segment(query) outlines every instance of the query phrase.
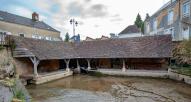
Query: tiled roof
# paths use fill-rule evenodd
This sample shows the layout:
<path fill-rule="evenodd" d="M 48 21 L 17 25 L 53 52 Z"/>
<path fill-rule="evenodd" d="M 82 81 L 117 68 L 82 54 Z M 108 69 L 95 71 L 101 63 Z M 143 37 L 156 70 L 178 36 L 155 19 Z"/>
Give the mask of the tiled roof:
<path fill-rule="evenodd" d="M 152 36 L 138 37 L 132 38 L 116 39 L 100 40 L 84 42 L 74 43 L 59 42 L 55 42 L 40 40 L 32 39 L 28 38 L 14 37 L 17 45 L 17 47 L 23 47 L 28 49 L 37 57 L 41 60 L 54 59 L 63 59 L 84 58 L 170 58 L 171 56 L 172 44 L 171 35 L 155 35 L 157 36 Z"/>
<path fill-rule="evenodd" d="M 140 29 L 135 25 L 131 25 L 129 26 L 119 33 L 119 35 L 124 34 L 129 34 L 136 33 L 140 33 Z"/>
<path fill-rule="evenodd" d="M 12 23 L 23 25 L 36 28 L 47 30 L 55 32 L 60 32 L 58 31 L 45 23 L 42 21 L 33 21 L 32 19 L 20 16 L 6 12 L 2 11 L 0 11 L 0 21 L 2 21 Z"/>

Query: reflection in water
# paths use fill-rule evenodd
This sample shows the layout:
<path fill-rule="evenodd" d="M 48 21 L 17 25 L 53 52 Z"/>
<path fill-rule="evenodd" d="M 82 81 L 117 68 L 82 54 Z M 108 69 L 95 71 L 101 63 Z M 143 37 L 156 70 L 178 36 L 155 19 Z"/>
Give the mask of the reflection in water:
<path fill-rule="evenodd" d="M 76 75 L 78 76 L 70 77 L 66 78 L 55 81 L 41 85 L 35 86 L 36 85 L 27 86 L 27 88 L 32 96 L 34 101 L 39 102 L 191 102 L 191 86 L 169 80 L 161 79 L 156 79 L 134 78 L 127 78 L 105 77 L 101 77 L 101 78 L 83 75 Z"/>

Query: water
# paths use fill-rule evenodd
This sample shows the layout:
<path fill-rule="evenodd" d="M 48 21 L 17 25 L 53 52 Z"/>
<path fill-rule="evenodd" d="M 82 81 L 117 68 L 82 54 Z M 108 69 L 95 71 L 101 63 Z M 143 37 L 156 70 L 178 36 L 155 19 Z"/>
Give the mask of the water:
<path fill-rule="evenodd" d="M 84 75 L 76 75 L 78 76 L 73 76 L 55 81 L 48 83 L 36 86 L 34 85 L 27 86 L 27 88 L 29 92 L 33 98 L 33 101 L 38 102 L 191 102 L 191 86 L 185 84 L 170 80 L 164 79 L 158 79 L 140 78 L 130 77 L 132 78 L 106 77 L 96 77 Z"/>

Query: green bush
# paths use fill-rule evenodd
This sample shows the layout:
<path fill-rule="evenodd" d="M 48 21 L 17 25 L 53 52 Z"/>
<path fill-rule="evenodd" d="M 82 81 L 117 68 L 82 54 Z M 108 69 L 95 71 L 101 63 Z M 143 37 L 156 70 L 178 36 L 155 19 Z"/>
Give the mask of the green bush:
<path fill-rule="evenodd" d="M 101 77 L 106 76 L 100 72 L 94 71 L 87 73 L 92 76 Z"/>
<path fill-rule="evenodd" d="M 4 49 L 4 48 L 1 44 L 0 47 L 0 51 Z"/>
<path fill-rule="evenodd" d="M 183 66 L 187 66 L 191 65 L 191 40 L 186 40 L 182 42 L 176 46 L 173 50 L 173 59 L 175 59 L 176 64 L 179 65 Z"/>
<path fill-rule="evenodd" d="M 14 98 L 16 98 L 24 101 L 25 100 L 25 96 L 23 92 L 20 90 L 19 90 L 15 92 L 15 94 Z"/>

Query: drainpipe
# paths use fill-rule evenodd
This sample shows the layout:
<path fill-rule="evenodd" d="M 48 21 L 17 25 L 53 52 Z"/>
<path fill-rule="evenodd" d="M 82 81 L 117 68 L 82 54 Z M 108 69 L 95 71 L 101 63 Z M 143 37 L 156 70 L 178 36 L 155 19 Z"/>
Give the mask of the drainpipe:
<path fill-rule="evenodd" d="M 66 71 L 70 72 L 68 71 L 70 71 L 69 65 L 70 59 L 66 59 L 64 60 L 66 64 Z"/>
<path fill-rule="evenodd" d="M 123 66 L 122 71 L 125 72 L 126 70 L 125 59 L 122 59 L 123 63 Z"/>

